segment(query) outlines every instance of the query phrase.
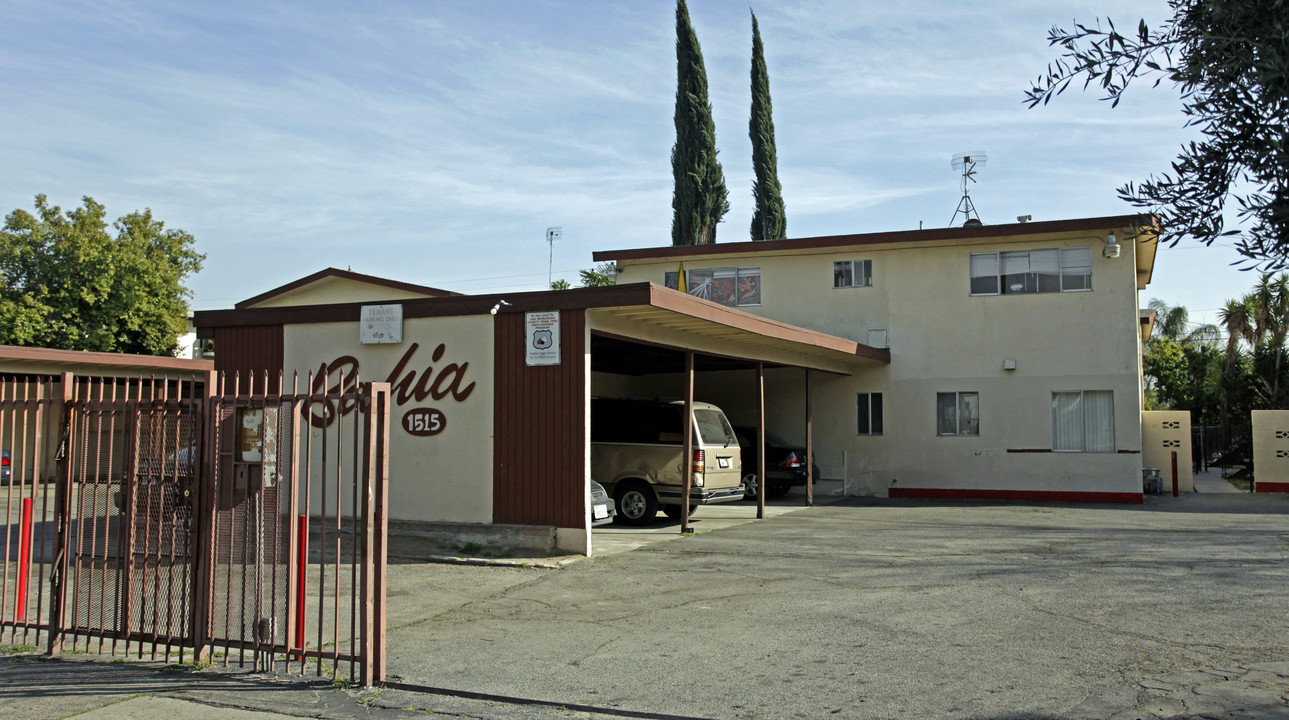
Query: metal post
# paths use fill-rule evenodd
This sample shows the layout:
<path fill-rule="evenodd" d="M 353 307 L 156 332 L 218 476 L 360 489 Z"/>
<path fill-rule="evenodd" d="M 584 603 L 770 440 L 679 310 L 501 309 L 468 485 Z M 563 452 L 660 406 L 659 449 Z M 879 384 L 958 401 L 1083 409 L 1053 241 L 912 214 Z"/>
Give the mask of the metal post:
<path fill-rule="evenodd" d="M 360 625 L 361 637 L 357 639 L 360 657 L 360 683 L 362 687 L 371 687 L 373 683 L 373 653 L 375 574 L 374 570 L 375 534 L 374 510 L 377 451 L 375 446 L 377 439 L 375 398 L 371 383 L 365 383 L 362 388 L 367 411 L 362 417 L 362 487 L 360 519 L 362 523 Z"/>
<path fill-rule="evenodd" d="M 73 409 L 75 375 L 65 371 L 61 376 L 63 411 L 63 423 L 59 448 L 56 454 L 57 470 L 55 512 L 56 550 L 54 563 L 51 573 L 51 613 L 47 652 L 51 655 L 58 654 L 61 648 L 66 619 L 67 577 L 70 567 L 68 555 L 70 502 L 71 498 L 71 464 L 70 451 L 72 443 Z"/>
<path fill-rule="evenodd" d="M 814 497 L 813 490 L 814 479 L 813 474 L 813 441 L 812 430 L 813 426 L 812 407 L 812 371 L 808 368 L 806 369 L 805 398 L 806 422 L 806 456 L 805 460 L 806 466 L 806 506 L 813 506 Z"/>
<path fill-rule="evenodd" d="M 756 450 L 758 473 L 757 518 L 763 520 L 767 488 L 766 481 L 767 476 L 765 450 L 765 399 L 764 370 L 763 363 L 758 361 L 756 365 L 758 398 L 758 410 Z"/>
<path fill-rule="evenodd" d="M 1171 458 L 1172 484 L 1172 497 L 1177 498 L 1179 494 L 1178 467 L 1178 455 L 1177 451 L 1171 451 Z"/>
<path fill-rule="evenodd" d="M 686 534 L 693 532 L 689 525 L 689 500 L 692 488 L 694 463 L 693 452 L 693 399 L 694 377 L 694 356 L 693 351 L 686 351 L 685 357 L 686 373 L 686 382 L 684 412 L 684 454 L 682 459 L 684 474 L 683 488 L 680 513 L 682 518 L 681 533 Z"/>
<path fill-rule="evenodd" d="M 197 416 L 199 427 L 198 437 L 201 449 L 196 469 L 197 473 L 193 514 L 197 522 L 196 535 L 199 539 L 194 551 L 195 559 L 195 576 L 193 602 L 193 626 L 192 630 L 194 661 L 202 664 L 207 658 L 211 628 L 211 613 L 213 606 L 214 575 L 216 566 L 215 531 L 218 449 L 216 445 L 216 429 L 220 415 L 218 398 L 220 375 L 217 371 L 209 371 L 204 381 L 203 396 Z"/>
<path fill-rule="evenodd" d="M 386 680 L 387 576 L 388 552 L 388 527 L 389 451 L 388 446 L 391 410 L 390 404 L 391 390 L 389 383 L 372 383 L 377 400 L 375 407 L 378 458 L 375 467 L 377 474 L 374 485 L 376 493 L 375 512 L 375 528 L 376 540 L 374 556 L 376 577 L 375 582 L 375 600 L 374 621 L 376 634 L 373 661 L 373 676 L 375 682 L 380 683 Z"/>

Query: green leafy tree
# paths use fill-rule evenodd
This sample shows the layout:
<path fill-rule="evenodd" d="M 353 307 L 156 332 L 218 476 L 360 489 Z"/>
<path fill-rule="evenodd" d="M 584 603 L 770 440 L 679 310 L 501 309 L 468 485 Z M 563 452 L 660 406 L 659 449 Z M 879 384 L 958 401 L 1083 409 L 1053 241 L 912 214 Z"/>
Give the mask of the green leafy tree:
<path fill-rule="evenodd" d="M 186 331 L 189 291 L 182 282 L 200 269 L 205 256 L 195 252 L 193 236 L 179 229 L 168 229 L 147 210 L 120 217 L 108 231 L 105 207 L 86 195 L 82 206 L 66 213 L 39 194 L 35 201 L 36 215 L 18 209 L 7 215 L 0 235 L 0 343 L 65 349 L 164 355 L 173 354 L 178 336 Z"/>
<path fill-rule="evenodd" d="M 677 86 L 674 118 L 676 137 L 671 156 L 674 179 L 672 245 L 690 245 L 711 244 L 715 242 L 717 225 L 729 210 L 728 194 L 722 169 L 717 157 L 714 123 L 708 96 L 708 84 L 700 46 L 691 24 L 685 0 L 678 0 L 676 11 Z"/>
<path fill-rule="evenodd" d="M 786 238 L 786 213 L 777 171 L 777 154 L 767 67 L 765 62 L 763 46 L 756 17 L 753 12 L 752 21 L 751 107 L 749 129 L 752 146 L 755 178 L 753 188 L 756 205 L 750 229 L 752 241 Z"/>
<path fill-rule="evenodd" d="M 1116 106 L 1133 80 L 1153 78 L 1156 86 L 1166 79 L 1180 91 L 1187 125 L 1198 127 L 1204 139 L 1184 145 L 1171 170 L 1139 184 L 1128 183 L 1118 191 L 1122 199 L 1162 216 L 1161 241 L 1173 243 L 1190 236 L 1205 244 L 1229 237 L 1246 262 L 1266 270 L 1278 270 L 1289 264 L 1289 41 L 1289 9 L 1282 0 L 1169 0 L 1172 18 L 1154 31 L 1140 20 L 1135 32 L 1119 33 L 1111 20 L 1090 26 L 1076 23 L 1072 32 L 1053 26 L 1047 38 L 1065 51 L 1025 93 L 1029 107 L 1045 104 L 1081 77 L 1084 89 L 1095 82 Z M 1228 209 L 1237 216 L 1237 228 L 1227 230 L 1223 218 Z"/>

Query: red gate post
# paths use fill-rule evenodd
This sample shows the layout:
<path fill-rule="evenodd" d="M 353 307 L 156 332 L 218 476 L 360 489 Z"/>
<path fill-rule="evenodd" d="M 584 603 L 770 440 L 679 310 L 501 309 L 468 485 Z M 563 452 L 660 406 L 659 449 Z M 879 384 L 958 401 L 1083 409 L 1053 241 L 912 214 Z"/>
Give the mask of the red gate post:
<path fill-rule="evenodd" d="M 32 502 L 31 498 L 23 498 L 22 503 L 17 579 L 17 600 L 15 610 L 15 621 L 24 621 L 27 602 L 27 595 L 28 575 L 31 558 L 31 546 Z"/>
<path fill-rule="evenodd" d="M 1171 451 L 1171 458 L 1172 482 L 1172 497 L 1177 498 L 1179 494 L 1178 467 L 1178 455 L 1176 451 Z"/>
<path fill-rule="evenodd" d="M 294 643 L 296 648 L 303 650 L 305 642 L 306 589 L 307 557 L 307 540 L 308 527 L 306 514 L 299 514 L 297 523 L 296 564 L 295 574 Z M 296 654 L 294 659 L 304 662 L 304 654 Z"/>

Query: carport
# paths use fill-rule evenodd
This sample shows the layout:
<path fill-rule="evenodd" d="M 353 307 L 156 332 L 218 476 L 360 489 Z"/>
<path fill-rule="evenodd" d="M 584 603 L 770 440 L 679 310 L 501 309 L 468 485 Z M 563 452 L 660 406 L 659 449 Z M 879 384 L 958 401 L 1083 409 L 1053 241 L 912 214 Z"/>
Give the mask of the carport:
<path fill-rule="evenodd" d="M 765 434 L 766 430 L 766 369 L 797 368 L 804 372 L 803 411 L 806 457 L 813 457 L 812 382 L 815 372 L 849 375 L 865 365 L 889 363 L 889 350 L 874 348 L 849 340 L 765 319 L 652 284 L 648 304 L 588 309 L 593 396 L 596 392 L 595 376 L 603 374 L 632 376 L 679 375 L 679 396 L 685 400 L 685 418 L 691 415 L 697 375 L 750 369 L 756 374 L 749 393 L 755 398 L 755 420 L 760 488 L 766 488 Z M 813 505 L 813 462 L 806 462 L 806 506 Z M 692 425 L 685 423 L 684 457 L 693 456 Z M 689 496 L 693 475 L 692 463 L 685 463 L 683 496 Z M 757 519 L 764 518 L 766 491 L 757 494 Z M 689 513 L 681 512 L 681 533 L 690 533 Z"/>
<path fill-rule="evenodd" d="M 805 373 L 801 393 L 807 442 L 811 448 L 810 385 L 816 373 L 850 375 L 890 363 L 889 351 L 750 314 L 651 283 L 483 296 L 409 296 L 408 285 L 331 269 L 261 294 L 230 310 L 198 312 L 195 319 L 199 337 L 214 340 L 216 370 L 257 377 L 266 372 L 269 391 L 296 378 L 326 385 L 338 377 L 389 382 L 393 388 L 390 448 L 391 520 L 470 532 L 512 533 L 516 526 L 549 533 L 556 548 L 590 554 L 590 398 L 608 388 L 670 383 L 667 395 L 693 403 L 696 383 L 738 372 L 755 379 L 737 387 L 744 416 L 764 433 L 766 422 L 765 371 Z M 360 341 L 364 312 L 373 308 L 397 311 L 402 332 L 391 345 Z M 534 363 L 534 322 L 545 322 L 542 349 L 554 357 Z M 434 432 L 416 424 L 417 418 L 438 417 Z M 686 438 L 686 456 L 692 456 L 692 438 Z M 757 514 L 764 516 L 764 493 Z"/>

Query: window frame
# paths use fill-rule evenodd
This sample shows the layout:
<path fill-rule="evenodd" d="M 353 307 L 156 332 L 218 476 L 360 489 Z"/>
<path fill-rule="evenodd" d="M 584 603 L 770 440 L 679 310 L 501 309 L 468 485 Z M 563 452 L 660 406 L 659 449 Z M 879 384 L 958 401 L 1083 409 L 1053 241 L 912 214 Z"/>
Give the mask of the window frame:
<path fill-rule="evenodd" d="M 873 268 L 871 259 L 859 259 L 857 260 L 833 260 L 833 289 L 839 289 L 873 287 Z M 838 284 L 838 265 L 849 264 L 850 284 Z M 862 268 L 864 272 L 862 273 L 865 282 L 861 284 L 856 284 L 855 279 L 862 274 L 856 272 L 857 267 Z"/>
<path fill-rule="evenodd" d="M 857 396 L 856 435 L 863 437 L 878 437 L 884 435 L 884 416 L 883 397 L 881 392 L 858 392 Z M 867 433 L 861 424 L 865 419 L 867 423 Z M 866 415 L 859 414 L 866 410 Z"/>
<path fill-rule="evenodd" d="M 762 266 L 724 266 L 726 267 L 698 268 L 686 271 L 685 276 L 687 286 L 691 285 L 691 280 L 695 274 L 712 279 L 732 277 L 734 304 L 729 304 L 706 297 L 702 298 L 727 307 L 758 307 L 763 304 L 762 297 Z M 671 289 L 679 290 L 679 270 L 675 271 L 664 271 L 663 285 Z M 756 277 L 754 292 L 744 293 L 743 283 L 745 279 L 749 280 Z M 698 287 L 686 287 L 685 292 L 696 297 L 704 296 L 694 292 Z M 743 297 L 750 294 L 755 296 L 755 302 L 742 302 Z"/>
<path fill-rule="evenodd" d="M 1117 453 L 1117 431 L 1115 420 L 1114 390 L 1106 389 L 1098 390 L 1077 390 L 1051 391 L 1051 444 L 1053 453 L 1076 453 L 1109 454 Z M 1107 449 L 1088 449 L 1088 422 L 1086 397 L 1087 393 L 1103 393 L 1109 396 L 1108 413 L 1108 427 L 1111 446 Z M 1078 449 L 1070 448 L 1058 448 L 1057 430 L 1058 426 L 1057 409 L 1057 395 L 1078 395 L 1080 441 L 1082 446 Z"/>
<path fill-rule="evenodd" d="M 1094 289 L 1092 279 L 1093 272 L 1091 246 L 1073 246 L 1056 248 L 1036 248 L 1024 250 L 1005 250 L 969 253 L 968 272 L 968 295 L 974 297 L 1090 292 Z M 1041 276 L 1053 274 L 1030 270 L 1032 254 L 1056 252 L 1054 289 L 1040 289 L 1041 284 L 1054 282 L 1050 279 L 1045 281 Z M 1009 275 L 1020 275 L 1023 289 L 1009 291 L 1005 278 Z M 994 290 L 990 292 L 974 290 L 973 286 L 977 281 L 993 278 Z M 1027 269 L 1022 272 L 1006 273 L 1009 260 L 1016 264 L 1023 260 Z M 993 267 L 994 273 L 975 275 L 976 264 Z M 1066 272 L 1075 269 L 1079 270 L 1086 269 L 1086 272 Z M 1087 286 L 1083 287 L 1067 287 L 1075 284 Z M 1076 282 L 1075 278 L 1083 279 Z"/>
<path fill-rule="evenodd" d="M 936 393 L 936 437 L 980 437 L 980 422 L 981 408 L 979 391 L 945 391 Z M 954 416 L 955 432 L 951 433 L 940 432 L 941 399 L 946 396 L 953 396 L 954 402 L 953 406 Z M 975 396 L 975 432 L 964 432 L 962 412 L 963 404 L 963 396 Z"/>

